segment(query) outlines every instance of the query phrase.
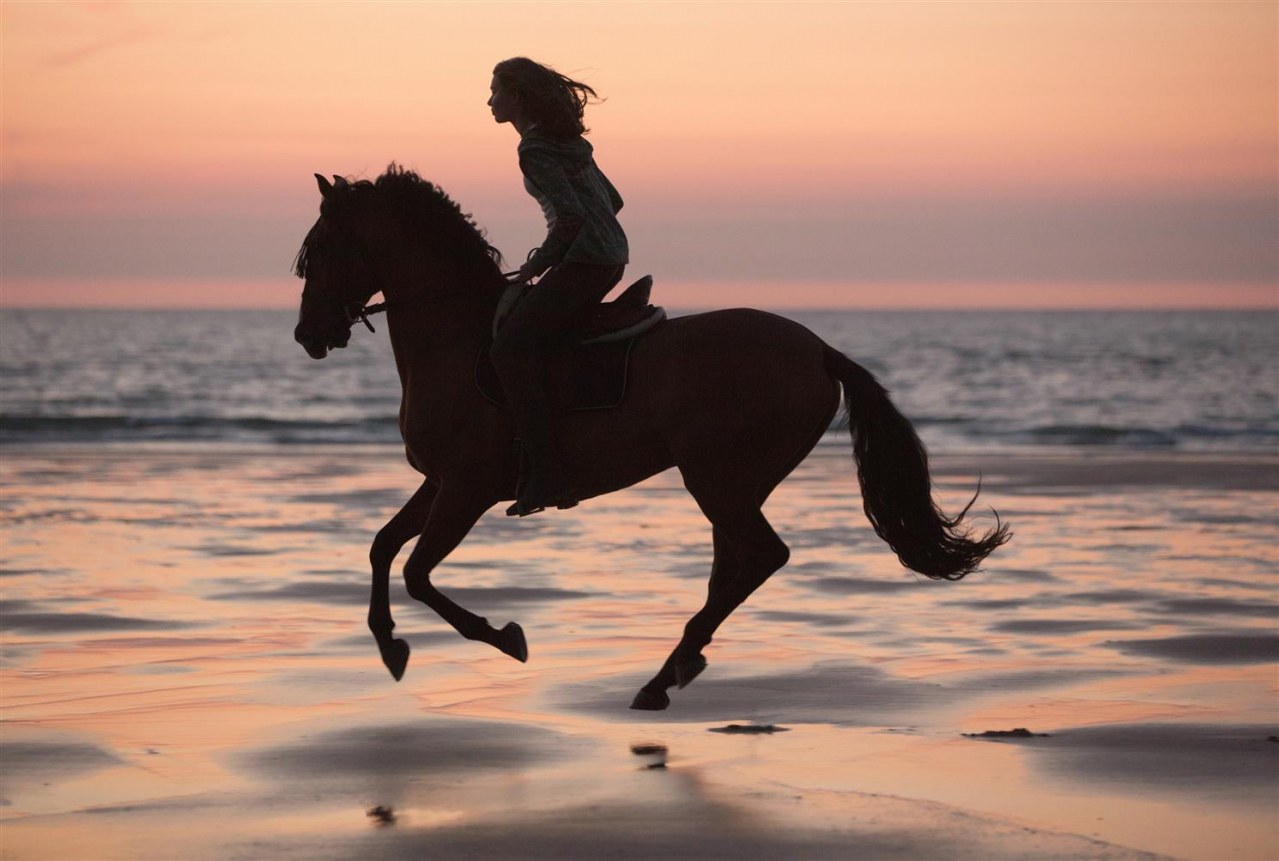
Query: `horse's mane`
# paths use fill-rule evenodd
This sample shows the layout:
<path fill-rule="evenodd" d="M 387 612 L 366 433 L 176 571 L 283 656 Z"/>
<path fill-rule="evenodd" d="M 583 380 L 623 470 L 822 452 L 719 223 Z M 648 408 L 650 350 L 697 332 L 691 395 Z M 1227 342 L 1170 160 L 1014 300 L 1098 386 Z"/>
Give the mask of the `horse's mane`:
<path fill-rule="evenodd" d="M 416 237 L 434 236 L 436 244 L 452 249 L 461 261 L 485 270 L 485 274 L 499 272 L 502 261 L 501 252 L 487 241 L 485 233 L 466 212 L 439 187 L 393 162 L 375 181 L 365 180 L 339 182 L 335 189 L 340 191 L 340 196 L 329 195 L 321 205 L 321 215 L 341 220 L 341 213 L 361 199 L 374 199 L 403 224 L 409 234 Z M 309 253 L 324 239 L 319 221 L 304 241 L 293 268 L 298 277 L 305 278 Z"/>

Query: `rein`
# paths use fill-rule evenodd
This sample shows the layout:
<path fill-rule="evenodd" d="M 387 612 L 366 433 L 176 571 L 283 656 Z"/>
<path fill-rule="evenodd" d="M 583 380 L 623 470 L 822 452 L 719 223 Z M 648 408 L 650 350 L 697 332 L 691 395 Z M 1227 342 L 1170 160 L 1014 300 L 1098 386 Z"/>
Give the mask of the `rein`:
<path fill-rule="evenodd" d="M 397 302 L 393 304 L 387 301 L 366 305 L 361 302 L 353 302 L 343 308 L 349 325 L 353 326 L 358 322 L 363 323 L 370 333 L 376 333 L 375 329 L 368 317 L 384 312 L 393 307 L 398 308 L 409 306 L 422 301 L 428 297 L 418 296 L 407 300 Z"/>
<path fill-rule="evenodd" d="M 352 302 L 343 307 L 349 325 L 353 326 L 358 322 L 363 323 L 370 333 L 377 333 L 368 317 L 374 315 L 385 312 L 390 308 L 399 308 L 407 306 L 423 301 L 426 297 L 420 295 L 411 299 L 394 303 L 385 301 L 367 305 L 361 302 Z M 516 272 L 502 273 L 502 278 L 509 280 L 520 273 Z"/>
<path fill-rule="evenodd" d="M 344 306 L 344 312 L 349 326 L 353 326 L 356 322 L 362 322 L 371 333 L 376 333 L 375 329 L 367 316 L 385 311 L 387 306 L 387 302 L 377 303 L 372 306 L 357 302 Z"/>

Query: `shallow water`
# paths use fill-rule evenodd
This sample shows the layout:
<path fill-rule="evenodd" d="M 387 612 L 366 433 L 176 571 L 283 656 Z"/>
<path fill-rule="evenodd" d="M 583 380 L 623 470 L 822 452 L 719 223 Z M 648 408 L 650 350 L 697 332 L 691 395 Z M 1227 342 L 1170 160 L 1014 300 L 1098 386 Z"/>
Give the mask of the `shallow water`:
<path fill-rule="evenodd" d="M 711 667 L 661 714 L 627 710 L 632 694 L 658 667 L 703 596 L 710 558 L 708 527 L 673 473 L 567 512 L 511 521 L 492 511 L 434 577 L 444 591 L 497 624 L 518 619 L 531 641 L 527 665 L 459 637 L 392 583 L 398 633 L 414 646 L 406 678 L 398 684 L 384 671 L 365 627 L 368 540 L 418 483 L 396 448 L 7 448 L 0 464 L 3 481 L 3 770 L 0 853 L 7 858 L 410 858 L 471 853 L 479 857 L 631 854 L 636 857 L 1127 858 L 1149 853 L 1189 858 L 1270 858 L 1279 855 L 1279 754 L 1277 714 L 1279 462 L 1267 456 L 1088 453 L 937 457 L 939 492 L 947 508 L 961 506 L 982 473 L 983 500 L 1014 526 L 1014 541 L 962 583 L 929 582 L 902 569 L 861 517 L 851 462 L 842 444 L 822 445 L 776 493 L 766 512 L 793 550 L 792 562 L 732 617 L 707 652 Z M 989 741 L 961 734 L 1024 726 L 1049 738 Z M 778 724 L 789 731 L 759 736 L 707 732 L 730 723 Z M 666 753 L 631 754 L 640 741 L 666 747 Z M 366 813 L 377 805 L 394 811 L 389 825 Z"/>
<path fill-rule="evenodd" d="M 1279 312 L 895 312 L 827 311 L 788 314 L 879 376 L 933 451 L 1036 449 L 1066 447 L 1279 453 Z M 0 443 L 192 442 L 287 445 L 325 443 L 398 442 L 397 410 L 400 392 L 385 328 L 372 335 L 359 327 L 346 350 L 323 362 L 312 361 L 289 338 L 295 316 L 287 311 L 137 311 L 0 309 Z"/>

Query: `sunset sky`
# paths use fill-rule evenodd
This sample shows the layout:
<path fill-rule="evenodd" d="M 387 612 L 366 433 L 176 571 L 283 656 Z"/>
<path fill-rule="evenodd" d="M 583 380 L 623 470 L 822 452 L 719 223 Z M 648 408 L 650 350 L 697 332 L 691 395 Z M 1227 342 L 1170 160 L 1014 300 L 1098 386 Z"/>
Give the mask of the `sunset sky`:
<path fill-rule="evenodd" d="M 485 103 L 494 62 L 525 54 L 591 83 L 608 99 L 587 111 L 599 163 L 623 193 L 634 275 L 655 274 L 658 300 L 675 306 L 872 307 L 1279 306 L 1279 14 L 1274 2 L 484 3 L 6 3 L 0 7 L 3 42 L 2 305 L 294 306 L 300 286 L 287 269 L 319 203 L 312 172 L 374 178 L 394 159 L 444 187 L 515 262 L 543 237 L 540 211 L 521 186 L 512 128 L 494 125 Z"/>

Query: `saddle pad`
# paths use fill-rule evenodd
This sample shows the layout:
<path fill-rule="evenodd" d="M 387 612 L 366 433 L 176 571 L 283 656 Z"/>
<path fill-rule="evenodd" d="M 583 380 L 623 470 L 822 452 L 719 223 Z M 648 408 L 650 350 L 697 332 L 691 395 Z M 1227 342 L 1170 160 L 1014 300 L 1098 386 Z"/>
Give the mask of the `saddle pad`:
<path fill-rule="evenodd" d="M 624 398 L 627 387 L 629 357 L 635 338 L 620 341 L 567 347 L 553 351 L 547 361 L 547 388 L 552 408 L 559 412 L 608 409 L 618 406 Z M 480 393 L 493 404 L 505 406 L 506 398 L 496 374 L 486 344 L 478 353 L 475 368 L 475 380 Z"/>

